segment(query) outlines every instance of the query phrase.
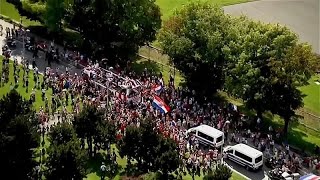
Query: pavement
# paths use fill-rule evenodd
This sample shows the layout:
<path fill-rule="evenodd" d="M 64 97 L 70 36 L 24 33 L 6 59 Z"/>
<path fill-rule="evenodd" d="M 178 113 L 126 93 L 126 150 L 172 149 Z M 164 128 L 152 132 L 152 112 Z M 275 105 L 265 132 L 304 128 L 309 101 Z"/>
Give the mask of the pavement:
<path fill-rule="evenodd" d="M 320 4 L 319 0 L 259 0 L 261 1 L 256 1 L 245 3 L 227 6 L 224 7 L 225 13 L 235 16 L 246 15 L 251 18 L 255 20 L 264 22 L 269 23 L 278 23 L 282 25 L 286 25 L 288 27 L 297 34 L 302 42 L 307 42 L 312 45 L 313 51 L 319 54 L 320 52 Z"/>
<path fill-rule="evenodd" d="M 12 51 L 12 58 L 17 58 L 18 62 L 21 63 L 22 59 L 22 57 L 24 57 L 28 60 L 30 65 L 31 65 L 32 59 L 32 53 L 26 50 L 23 50 L 23 41 L 17 41 L 17 47 L 15 48 L 10 48 Z M 76 73 L 80 74 L 81 73 L 81 69 L 76 68 L 73 63 L 74 62 L 67 62 L 63 61 L 59 63 L 53 62 L 51 62 L 51 68 L 56 70 L 58 68 L 60 72 L 65 72 L 66 67 L 68 67 L 69 71 L 72 73 Z M 40 73 L 44 73 L 46 68 L 47 66 L 48 68 L 48 63 L 45 59 L 45 55 L 43 52 L 39 51 L 38 56 L 39 56 L 36 60 L 36 64 L 38 68 Z M 3 30 L 3 34 L 4 35 L 0 36 L 0 41 L 1 53 L 2 55 L 2 48 L 5 44 L 5 30 L 4 30 Z M 13 25 L 2 20 L 0 20 L 0 24 L 4 27 L 2 28 L 5 29 L 6 27 L 13 28 Z M 62 47 L 59 47 L 59 48 L 62 53 Z M 48 43 L 46 44 L 49 44 L 49 40 Z M 37 39 L 39 39 L 38 36 Z"/>

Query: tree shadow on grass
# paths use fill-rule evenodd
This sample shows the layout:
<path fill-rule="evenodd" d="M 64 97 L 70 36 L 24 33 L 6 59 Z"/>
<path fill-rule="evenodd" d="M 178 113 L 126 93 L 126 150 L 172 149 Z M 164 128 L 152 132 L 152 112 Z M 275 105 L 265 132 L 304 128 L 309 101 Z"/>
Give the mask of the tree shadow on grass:
<path fill-rule="evenodd" d="M 97 173 L 98 177 L 99 176 L 101 175 L 100 168 L 101 164 L 102 166 L 102 162 L 104 162 L 104 158 L 103 154 L 99 153 L 98 153 L 93 157 L 89 158 L 89 160 L 87 164 L 87 169 L 88 173 Z"/>
<path fill-rule="evenodd" d="M 94 157 L 90 158 L 87 164 L 87 172 L 90 173 L 96 173 L 97 176 L 101 177 L 103 174 L 103 173 L 100 168 L 101 168 L 102 162 L 106 165 L 108 170 L 104 173 L 104 176 L 109 177 L 112 179 L 113 178 L 117 175 L 123 175 L 123 170 L 122 172 L 123 167 L 117 164 L 112 163 L 112 161 L 110 160 L 106 160 L 108 159 L 105 153 L 98 152 Z"/>
<path fill-rule="evenodd" d="M 158 74 L 161 72 L 161 68 L 160 65 L 155 62 L 148 60 L 140 60 L 133 62 L 131 66 L 132 69 L 139 74 L 141 74 L 145 69 L 145 67 L 148 71 L 148 72 L 152 71 L 151 72 Z"/>
<path fill-rule="evenodd" d="M 296 115 L 290 123 L 288 132 L 287 139 L 283 136 L 279 139 L 278 144 L 286 144 L 286 143 L 290 144 L 292 151 L 302 155 L 313 154 L 315 153 L 315 149 L 316 145 L 320 146 L 320 141 L 317 141 L 317 138 L 320 138 L 320 133 L 306 127 L 299 123 L 303 117 L 298 115 Z M 281 132 L 284 126 L 284 120 L 278 116 L 276 116 L 269 112 L 265 112 L 263 115 L 263 120 L 262 124 L 261 131 L 267 133 L 270 125 L 275 130 Z M 238 105 L 239 111 L 249 117 L 249 122 L 247 122 L 250 128 L 255 128 L 256 124 L 255 115 L 256 117 L 256 112 L 252 110 L 247 109 L 244 105 Z M 220 94 L 216 97 L 218 102 L 225 104 L 231 102 L 229 98 L 225 95 Z"/>

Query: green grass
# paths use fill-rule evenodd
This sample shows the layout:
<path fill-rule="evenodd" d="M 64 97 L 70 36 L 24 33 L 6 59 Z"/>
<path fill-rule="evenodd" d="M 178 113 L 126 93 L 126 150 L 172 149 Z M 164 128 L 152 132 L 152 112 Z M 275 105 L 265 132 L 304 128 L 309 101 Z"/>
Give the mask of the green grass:
<path fill-rule="evenodd" d="M 26 99 L 30 99 L 30 95 L 34 86 L 33 73 L 34 72 L 30 70 L 29 75 L 29 83 L 28 92 L 26 92 L 26 88 L 22 86 L 24 85 L 22 84 L 23 80 L 23 71 L 21 66 L 19 66 L 20 70 L 19 78 L 19 82 L 18 85 L 14 86 L 13 67 L 13 61 L 10 61 L 10 67 L 9 74 L 10 72 L 9 78 L 9 82 L 0 87 L 0 98 L 7 94 L 10 90 L 11 86 L 16 89 L 16 90 L 22 97 Z M 45 103 L 42 99 L 41 94 L 42 94 L 40 89 L 35 89 L 36 100 L 34 104 L 34 108 L 37 112 L 40 108 L 41 107 L 45 107 Z M 46 91 L 46 97 L 48 98 L 49 104 L 51 104 L 52 90 L 50 89 Z M 71 110 L 71 100 L 69 97 L 69 102 L 67 108 L 70 112 Z M 0 69 L 2 73 L 2 58 L 4 58 L 0 56 Z M 42 83 L 43 79 L 43 77 L 41 74 L 40 76 L 40 80 Z"/>
<path fill-rule="evenodd" d="M 300 89 L 305 95 L 306 93 L 306 97 L 304 97 L 304 109 L 309 112 L 314 114 L 320 116 L 320 85 L 318 85 L 314 82 L 317 80 L 320 80 L 320 75 L 315 75 L 317 76 L 313 76 L 309 81 L 309 85 L 300 88 Z"/>
<path fill-rule="evenodd" d="M 166 84 L 168 84 L 169 79 L 171 73 L 173 76 L 175 71 L 175 85 L 178 86 L 183 82 L 183 78 L 179 71 L 175 69 L 170 66 L 163 64 L 158 63 L 152 60 L 149 60 L 141 58 L 142 59 L 139 59 L 135 62 L 133 64 L 133 68 L 137 73 L 141 73 L 146 67 L 148 70 L 152 70 L 154 72 L 158 74 L 161 72 L 163 76 L 164 82 Z"/>
<path fill-rule="evenodd" d="M 10 18 L 11 19 L 20 23 L 20 19 L 21 17 L 18 11 L 13 4 L 8 3 L 6 0 L 0 0 L 0 14 L 1 14 Z M 28 19 L 24 16 L 22 18 L 22 23 L 25 27 L 26 26 L 40 25 L 40 23 L 36 21 L 32 21 Z"/>
<path fill-rule="evenodd" d="M 175 10 L 179 9 L 185 5 L 191 2 L 195 2 L 199 0 L 196 0 L 156 0 L 156 3 L 160 8 L 162 15 L 162 19 L 165 20 L 173 14 Z M 200 0 L 201 1 L 206 1 L 223 6 L 235 4 L 242 3 L 250 1 L 251 0 Z"/>

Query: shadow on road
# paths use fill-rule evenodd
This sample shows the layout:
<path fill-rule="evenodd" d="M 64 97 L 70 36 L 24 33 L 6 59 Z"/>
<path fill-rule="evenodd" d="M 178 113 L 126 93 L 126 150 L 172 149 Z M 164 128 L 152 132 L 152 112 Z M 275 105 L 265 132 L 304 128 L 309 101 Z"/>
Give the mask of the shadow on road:
<path fill-rule="evenodd" d="M 234 169 L 245 176 L 253 180 L 266 180 L 269 178 L 266 175 L 266 173 L 270 170 L 272 169 L 267 168 L 264 166 L 263 165 L 263 169 L 255 172 L 256 171 L 250 171 L 246 170 L 243 166 L 241 166 L 229 160 L 225 160 L 226 163 Z"/>

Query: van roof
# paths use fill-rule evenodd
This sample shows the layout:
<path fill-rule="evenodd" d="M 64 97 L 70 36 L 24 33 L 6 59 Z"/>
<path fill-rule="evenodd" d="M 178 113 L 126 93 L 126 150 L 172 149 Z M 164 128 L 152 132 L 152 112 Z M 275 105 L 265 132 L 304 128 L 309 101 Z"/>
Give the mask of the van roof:
<path fill-rule="evenodd" d="M 195 130 L 197 130 L 208 135 L 212 137 L 219 137 L 224 134 L 223 132 L 217 129 L 207 125 L 202 125 L 198 126 L 190 129 Z"/>
<path fill-rule="evenodd" d="M 255 157 L 254 158 L 259 156 L 264 154 L 260 151 L 245 144 L 239 143 L 241 144 L 234 145 L 233 148 L 234 149 L 242 153 L 251 157 Z"/>

